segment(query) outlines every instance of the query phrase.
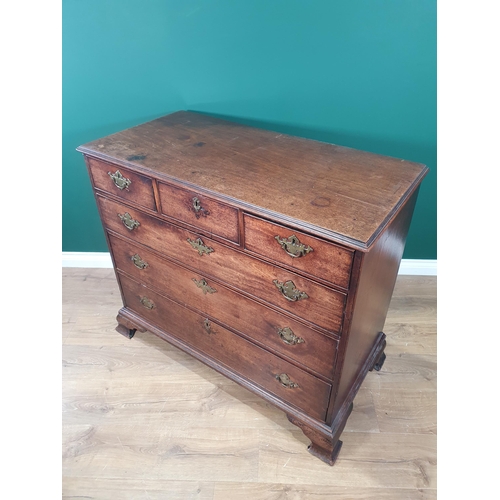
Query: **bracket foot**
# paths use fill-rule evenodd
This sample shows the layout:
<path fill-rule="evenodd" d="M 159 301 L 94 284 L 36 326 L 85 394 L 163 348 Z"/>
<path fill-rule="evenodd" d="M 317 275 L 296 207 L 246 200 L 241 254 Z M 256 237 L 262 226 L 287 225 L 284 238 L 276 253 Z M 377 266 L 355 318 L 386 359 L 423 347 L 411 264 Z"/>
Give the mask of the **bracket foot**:
<path fill-rule="evenodd" d="M 116 318 L 118 324 L 116 328 L 116 331 L 121 334 L 127 338 L 131 339 L 134 335 L 137 330 L 141 332 L 147 331 L 138 325 L 133 324 L 131 321 L 122 314 L 123 309 L 120 309 Z"/>
<path fill-rule="evenodd" d="M 287 414 L 288 420 L 293 424 L 299 427 L 303 432 L 312 442 L 308 447 L 308 451 L 314 456 L 331 466 L 335 464 L 343 443 L 339 438 L 346 424 L 348 418 L 353 408 L 353 403 L 351 402 L 344 415 L 340 425 L 334 431 L 330 430 L 327 434 L 324 430 L 320 432 L 295 418 L 294 416 Z"/>
<path fill-rule="evenodd" d="M 384 340 L 382 344 L 382 347 L 379 353 L 369 371 L 371 371 L 375 369 L 376 371 L 380 371 L 386 359 L 386 355 L 384 351 L 386 346 L 386 341 Z"/>

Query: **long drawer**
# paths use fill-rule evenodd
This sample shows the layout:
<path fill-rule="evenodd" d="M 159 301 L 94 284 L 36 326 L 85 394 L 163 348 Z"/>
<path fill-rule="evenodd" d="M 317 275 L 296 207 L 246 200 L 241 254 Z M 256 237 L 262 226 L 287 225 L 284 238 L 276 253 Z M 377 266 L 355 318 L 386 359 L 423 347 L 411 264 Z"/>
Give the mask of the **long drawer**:
<path fill-rule="evenodd" d="M 236 330 L 242 332 L 266 347 L 271 349 L 300 363 L 307 368 L 328 378 L 332 378 L 337 345 L 337 341 L 310 328 L 288 317 L 260 304 L 210 280 L 205 280 L 206 285 L 204 288 L 201 275 L 157 256 L 143 247 L 109 234 L 109 239 L 116 267 L 143 283 L 156 288 L 179 303 L 188 305 Z"/>
<path fill-rule="evenodd" d="M 301 318 L 306 318 L 313 323 L 337 334 L 341 329 L 346 294 L 326 287 L 289 271 L 267 263 L 209 239 L 148 215 L 136 209 L 115 202 L 109 199 L 98 196 L 102 218 L 106 227 L 124 236 L 143 244 L 198 270 L 207 277 L 214 277 L 251 295 L 266 301 Z M 290 297 L 297 300 L 289 300 L 285 295 Z"/>
<path fill-rule="evenodd" d="M 286 402 L 306 412 L 315 419 L 324 420 L 331 390 L 331 385 L 231 332 L 220 325 L 209 321 L 201 315 L 189 310 L 120 274 L 120 279 L 126 307 L 173 336 L 179 339 L 257 385 Z"/>

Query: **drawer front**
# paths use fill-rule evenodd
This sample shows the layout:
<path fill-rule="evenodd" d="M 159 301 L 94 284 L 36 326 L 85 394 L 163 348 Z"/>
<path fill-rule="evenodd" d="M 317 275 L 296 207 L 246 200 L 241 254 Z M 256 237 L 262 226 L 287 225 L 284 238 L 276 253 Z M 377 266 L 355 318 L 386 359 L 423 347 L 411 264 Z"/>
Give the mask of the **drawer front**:
<path fill-rule="evenodd" d="M 215 323 L 208 321 L 202 316 L 189 310 L 137 283 L 121 275 L 120 279 L 126 306 L 153 324 L 208 356 L 286 402 L 303 410 L 313 417 L 324 421 L 331 388 L 331 385 L 321 380 L 235 334 Z"/>
<path fill-rule="evenodd" d="M 95 188 L 97 188 L 136 204 L 154 211 L 156 211 L 156 206 L 153 193 L 152 180 L 146 176 L 144 176 L 118 166 L 91 158 L 88 158 L 89 167 Z"/>
<path fill-rule="evenodd" d="M 234 208 L 219 202 L 211 198 L 194 191 L 187 190 L 162 183 L 159 183 L 159 189 L 162 213 L 167 216 L 189 224 L 236 243 L 239 241 L 238 228 L 238 211 Z"/>
<path fill-rule="evenodd" d="M 245 236 L 245 248 L 250 251 L 261 255 L 317 277 L 347 289 L 349 285 L 353 256 L 352 252 L 343 248 L 297 231 L 245 214 L 244 218 Z"/>
<path fill-rule="evenodd" d="M 337 341 L 319 333 L 292 319 L 262 305 L 210 280 L 206 280 L 206 286 L 201 282 L 203 276 L 159 257 L 141 247 L 113 236 L 109 235 L 112 251 L 117 268 L 129 274 L 142 283 L 156 288 L 179 303 L 188 305 L 234 329 L 242 332 L 263 345 L 302 364 L 306 367 L 328 378 L 332 379 L 337 345 Z"/>
<path fill-rule="evenodd" d="M 341 328 L 345 301 L 345 295 L 278 267 L 261 261 L 206 238 L 150 216 L 138 210 L 124 206 L 106 198 L 98 197 L 101 213 L 105 224 L 108 228 L 160 252 L 200 271 L 206 278 L 214 277 L 250 294 L 334 333 L 339 333 Z M 277 286 L 285 287 L 285 293 L 301 292 L 307 294 L 301 296 L 299 300 L 293 301 L 286 298 Z M 122 221 L 126 215 L 126 223 L 134 228 L 128 230 Z M 198 241 L 201 242 L 198 249 L 193 247 Z M 202 246 L 206 248 L 208 253 L 204 253 Z M 135 226 L 133 221 L 137 221 L 139 225 Z"/>

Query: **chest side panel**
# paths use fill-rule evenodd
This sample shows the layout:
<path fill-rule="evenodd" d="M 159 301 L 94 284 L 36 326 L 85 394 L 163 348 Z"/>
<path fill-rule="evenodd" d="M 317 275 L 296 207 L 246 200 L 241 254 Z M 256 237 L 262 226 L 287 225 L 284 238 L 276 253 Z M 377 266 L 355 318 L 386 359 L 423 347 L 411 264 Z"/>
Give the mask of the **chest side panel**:
<path fill-rule="evenodd" d="M 370 252 L 360 256 L 360 267 L 358 277 L 358 282 L 353 284 L 354 293 L 349 299 L 347 308 L 349 316 L 346 321 L 343 340 L 340 347 L 339 358 L 336 369 L 336 379 L 338 383 L 336 394 L 332 399 L 329 414 L 330 419 L 341 406 L 352 388 L 357 376 L 363 368 L 367 358 L 380 332 L 382 332 L 393 292 L 408 230 L 418 193 L 418 188 L 392 223 L 376 243 Z"/>

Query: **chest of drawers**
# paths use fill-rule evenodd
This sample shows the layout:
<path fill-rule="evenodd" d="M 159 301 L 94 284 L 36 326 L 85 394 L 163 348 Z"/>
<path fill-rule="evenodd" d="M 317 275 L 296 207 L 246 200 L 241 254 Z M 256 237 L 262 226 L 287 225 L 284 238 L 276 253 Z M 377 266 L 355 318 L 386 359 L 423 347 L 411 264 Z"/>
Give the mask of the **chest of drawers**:
<path fill-rule="evenodd" d="M 386 335 L 382 333 L 419 187 L 428 169 L 419 164 L 244 126 L 192 112 L 178 112 L 79 147 L 85 158 L 124 303 L 117 316 L 117 331 L 130 338 L 138 330 L 154 333 L 280 408 L 312 440 L 308 451 L 332 466 L 342 445 L 339 438 L 350 413 L 357 390 L 370 370 L 382 368 Z"/>

